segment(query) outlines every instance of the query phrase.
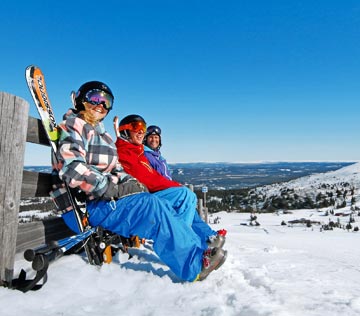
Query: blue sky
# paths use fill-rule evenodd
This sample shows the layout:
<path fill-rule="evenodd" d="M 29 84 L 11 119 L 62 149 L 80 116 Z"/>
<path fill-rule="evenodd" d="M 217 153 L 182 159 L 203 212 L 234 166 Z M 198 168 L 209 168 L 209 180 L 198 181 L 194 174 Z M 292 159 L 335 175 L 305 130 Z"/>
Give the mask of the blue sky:
<path fill-rule="evenodd" d="M 360 161 L 360 106 L 360 1 L 309 0 L 309 1 L 268 0 L 206 1 L 141 1 L 49 1 L 1 1 L 0 8 L 3 17 L 0 31 L 2 46 L 0 53 L 2 68 L 0 75 L 0 90 L 22 97 L 30 103 L 30 115 L 38 117 L 23 76 L 27 65 L 35 64 L 43 68 L 50 98 L 58 120 L 70 105 L 69 93 L 86 81 L 99 80 L 108 84 L 115 94 L 115 106 L 106 119 L 106 126 L 113 136 L 112 119 L 114 115 L 141 114 L 149 124 L 159 125 L 163 131 L 163 143 L 162 152 L 169 162 L 200 162 L 309 161 Z M 37 146 L 27 146 L 26 165 L 49 164 L 49 155 Z"/>

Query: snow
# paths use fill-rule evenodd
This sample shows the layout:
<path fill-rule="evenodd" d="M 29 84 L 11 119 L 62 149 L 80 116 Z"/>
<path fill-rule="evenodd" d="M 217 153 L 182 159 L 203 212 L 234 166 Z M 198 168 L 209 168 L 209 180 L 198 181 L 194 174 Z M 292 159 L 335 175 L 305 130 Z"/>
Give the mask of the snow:
<path fill-rule="evenodd" d="M 37 219 L 43 219 L 50 216 L 51 215 L 53 215 L 53 211 L 42 212 L 42 211 L 37 210 L 34 210 L 30 211 L 24 211 L 19 213 L 19 219 L 23 220 L 24 221 L 30 221 L 30 218 L 33 217 Z"/>
<path fill-rule="evenodd" d="M 0 287 L 1 316 L 20 315 L 35 316 L 62 315 L 66 316 L 89 315 L 111 316 L 120 315 L 216 315 L 271 316 L 360 315 L 360 269 L 359 265 L 360 251 L 359 242 L 360 232 L 337 228 L 333 230 L 323 230 L 320 225 L 307 226 L 303 224 L 281 225 L 282 220 L 286 222 L 303 218 L 327 224 L 331 220 L 335 222 L 339 220 L 343 226 L 349 222 L 349 216 L 324 215 L 326 210 L 313 209 L 261 214 L 256 214 L 260 226 L 250 226 L 250 214 L 221 212 L 213 215 L 220 218 L 220 224 L 210 224 L 215 230 L 223 228 L 228 230 L 227 239 L 224 248 L 228 250 L 228 259 L 220 269 L 213 272 L 202 282 L 188 283 L 180 282 L 168 268 L 162 264 L 152 250 L 152 246 L 150 241 L 138 249 L 131 249 L 134 258 L 129 259 L 126 254 L 118 253 L 111 264 L 105 264 L 100 268 L 87 264 L 84 255 L 76 255 L 64 256 L 50 265 L 48 272 L 48 281 L 41 290 L 24 293 Z M 359 188 L 360 180 L 360 165 L 356 164 L 324 175 L 314 175 L 297 181 L 297 185 L 308 186 L 316 181 L 326 182 L 331 181 L 337 182 L 346 179 Z M 29 263 L 19 254 L 16 259 L 15 276 L 22 267 L 30 271 Z M 356 211 L 353 215 L 355 222 L 352 226 L 359 226 L 360 216 Z"/>
<path fill-rule="evenodd" d="M 214 215 L 221 217 L 220 224 L 212 225 L 214 229 L 226 228 L 228 232 L 225 247 L 228 251 L 228 259 L 220 269 L 211 273 L 207 279 L 201 282 L 187 283 L 180 282 L 158 258 L 152 251 L 150 241 L 138 249 L 132 249 L 133 257 L 129 260 L 127 254 L 117 253 L 112 264 L 105 264 L 100 268 L 86 264 L 84 256 L 78 255 L 65 256 L 50 265 L 48 273 L 49 279 L 42 289 L 25 293 L 4 288 L 0 288 L 0 302 L 2 309 L 1 315 L 26 315 L 30 316 L 53 315 L 161 315 L 291 315 L 360 315 L 360 270 L 359 266 L 360 248 L 356 246 L 360 237 L 359 232 L 349 231 L 337 228 L 332 231 L 321 231 L 319 224 L 308 228 L 304 225 L 282 226 L 280 222 L 303 218 L 327 223 L 330 218 L 315 210 L 298 210 L 288 214 L 257 214 L 260 226 L 243 226 L 244 222 L 249 224 L 250 213 L 228 213 L 222 212 Z M 30 265 L 20 257 L 16 261 L 17 270 Z M 346 223 L 350 217 L 340 217 L 341 222 Z M 356 224 L 360 218 L 356 215 Z"/>

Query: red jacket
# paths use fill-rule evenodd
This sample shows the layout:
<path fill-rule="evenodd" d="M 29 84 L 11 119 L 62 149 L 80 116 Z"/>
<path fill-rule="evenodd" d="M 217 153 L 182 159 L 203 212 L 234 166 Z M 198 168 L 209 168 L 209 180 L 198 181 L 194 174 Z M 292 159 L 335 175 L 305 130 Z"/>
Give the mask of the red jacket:
<path fill-rule="evenodd" d="M 150 192 L 155 192 L 169 188 L 182 186 L 181 184 L 173 180 L 169 180 L 160 174 L 155 170 L 151 166 L 144 154 L 144 145 L 136 145 L 124 140 L 120 138 L 117 138 L 116 144 L 118 156 L 121 164 L 126 172 L 134 177 L 146 186 Z"/>

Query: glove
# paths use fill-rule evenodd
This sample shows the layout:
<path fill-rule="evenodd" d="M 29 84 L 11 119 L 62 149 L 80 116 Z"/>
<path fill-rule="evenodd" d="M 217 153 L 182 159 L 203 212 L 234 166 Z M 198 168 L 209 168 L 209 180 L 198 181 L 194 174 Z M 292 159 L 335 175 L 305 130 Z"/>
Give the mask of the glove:
<path fill-rule="evenodd" d="M 118 199 L 122 197 L 136 193 L 147 192 L 149 192 L 147 188 L 141 183 L 135 179 L 131 178 L 126 180 L 125 179 L 117 185 L 118 187 L 118 191 L 116 197 Z"/>
<path fill-rule="evenodd" d="M 117 184 L 112 183 L 114 182 L 109 182 L 108 188 L 102 197 L 104 200 L 119 199 L 125 196 L 126 196 L 137 193 L 145 192 L 149 192 L 146 187 L 135 179 L 134 178 L 126 177 L 125 179 Z"/>

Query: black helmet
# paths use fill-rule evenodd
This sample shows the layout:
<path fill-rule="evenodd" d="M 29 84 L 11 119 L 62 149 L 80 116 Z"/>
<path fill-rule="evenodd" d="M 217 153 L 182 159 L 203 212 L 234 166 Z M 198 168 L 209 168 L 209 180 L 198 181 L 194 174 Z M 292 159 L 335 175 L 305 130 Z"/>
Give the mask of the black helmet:
<path fill-rule="evenodd" d="M 79 111 L 84 110 L 84 106 L 83 103 L 85 100 L 86 94 L 90 91 L 94 90 L 98 90 L 104 92 L 106 96 L 107 95 L 110 96 L 109 101 L 111 101 L 111 105 L 109 106 L 108 111 L 110 111 L 112 107 L 112 105 L 114 98 L 113 94 L 110 88 L 105 83 L 98 81 L 91 81 L 83 84 L 76 93 L 75 96 L 74 103 L 75 109 Z"/>
<path fill-rule="evenodd" d="M 161 128 L 155 125 L 152 125 L 148 127 L 146 133 L 144 140 L 144 144 L 146 145 L 147 143 L 147 139 L 149 135 L 158 135 L 159 137 L 159 146 L 155 149 L 158 150 L 159 150 L 162 144 L 161 143 Z"/>
<path fill-rule="evenodd" d="M 130 135 L 129 135 L 128 131 L 131 130 L 140 130 L 142 129 L 145 133 L 146 129 L 146 122 L 140 115 L 132 114 L 125 117 L 120 121 L 119 126 L 119 130 L 120 134 L 123 138 L 128 139 Z"/>

